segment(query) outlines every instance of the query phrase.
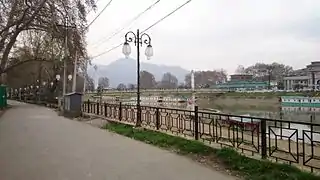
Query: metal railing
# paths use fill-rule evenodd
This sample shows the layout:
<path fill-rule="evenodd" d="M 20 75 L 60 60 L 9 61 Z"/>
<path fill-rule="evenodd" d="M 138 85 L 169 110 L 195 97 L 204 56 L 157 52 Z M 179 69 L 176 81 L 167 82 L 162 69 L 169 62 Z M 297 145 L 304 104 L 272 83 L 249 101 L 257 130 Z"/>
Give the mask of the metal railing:
<path fill-rule="evenodd" d="M 146 106 L 142 106 L 142 126 L 180 136 L 192 138 L 203 141 L 215 147 L 231 147 L 239 151 L 244 154 L 274 161 L 287 163 L 295 165 L 302 169 L 307 169 L 313 172 L 320 172 L 320 124 L 307 123 L 255 117 L 233 115 L 200 111 L 197 106 L 194 111 L 178 109 Z M 121 103 L 115 104 L 100 103 L 87 101 L 82 104 L 82 112 L 102 116 L 106 118 L 125 123 L 135 124 L 136 120 L 136 109 L 134 105 L 125 105 Z"/>
<path fill-rule="evenodd" d="M 33 94 L 23 94 L 19 96 L 17 95 L 8 96 L 8 99 L 10 99 L 23 102 L 32 104 L 43 105 L 53 108 L 58 108 L 58 97 L 53 97 L 49 98 L 46 96 L 41 96 Z"/>
<path fill-rule="evenodd" d="M 188 93 L 193 91 L 190 89 L 141 89 L 139 90 L 143 93 L 144 92 L 172 92 L 181 93 L 185 92 Z M 115 93 L 136 93 L 136 90 L 103 90 L 102 94 Z M 226 92 L 226 90 L 218 89 L 196 89 L 197 92 L 207 93 L 220 92 Z M 95 91 L 91 91 L 93 92 L 87 92 L 87 94 L 94 94 L 98 93 Z"/>

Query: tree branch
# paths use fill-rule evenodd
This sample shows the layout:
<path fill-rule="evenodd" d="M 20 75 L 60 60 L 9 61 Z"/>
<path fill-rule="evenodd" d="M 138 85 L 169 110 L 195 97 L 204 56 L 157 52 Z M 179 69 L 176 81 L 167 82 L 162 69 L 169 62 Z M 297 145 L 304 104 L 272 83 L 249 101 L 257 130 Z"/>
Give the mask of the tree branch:
<path fill-rule="evenodd" d="M 18 24 L 15 32 L 11 38 L 3 53 L 0 64 L 0 75 L 2 71 L 4 71 L 5 66 L 7 62 L 9 54 L 13 46 L 16 41 L 17 38 L 21 31 L 23 31 L 32 21 L 38 14 L 38 13 L 44 5 L 45 4 L 47 0 L 42 0 L 42 1 L 39 5 L 35 11 L 31 16 L 28 21 L 26 21 L 20 28 Z"/>
<path fill-rule="evenodd" d="M 20 19 L 19 17 L 19 20 L 10 24 L 7 25 L 4 29 L 0 31 L 0 35 L 1 35 L 6 31 L 7 31 L 12 27 L 16 25 L 17 25 L 21 24 L 24 20 L 25 16 L 26 18 L 27 13 L 30 8 L 28 6 L 23 12 L 23 13 L 21 17 Z"/>
<path fill-rule="evenodd" d="M 30 62 L 38 62 L 36 61 L 41 62 L 52 62 L 51 60 L 43 59 L 29 59 L 31 60 L 20 61 L 12 65 L 7 67 L 2 71 L 1 70 L 0 74 L 5 73 L 16 67 L 24 64 Z"/>

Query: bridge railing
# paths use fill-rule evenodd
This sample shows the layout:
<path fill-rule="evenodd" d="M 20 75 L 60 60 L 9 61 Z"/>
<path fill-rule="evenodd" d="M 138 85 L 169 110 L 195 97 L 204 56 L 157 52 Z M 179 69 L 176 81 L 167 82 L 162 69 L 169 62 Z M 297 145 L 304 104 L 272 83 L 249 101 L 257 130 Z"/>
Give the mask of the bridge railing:
<path fill-rule="evenodd" d="M 188 110 L 147 106 L 142 106 L 142 126 L 152 129 L 158 130 L 175 135 L 190 137 L 207 143 L 215 147 L 231 147 L 246 155 L 291 164 L 303 169 L 307 169 L 313 172 L 320 172 L 320 124 L 307 123 L 296 121 L 288 121 L 277 119 L 273 119 L 225 114 L 201 111 L 196 107 L 194 111 Z M 134 124 L 136 123 L 136 114 L 137 110 L 134 105 L 125 105 L 121 103 L 116 104 L 112 104 L 92 102 L 88 101 L 83 103 L 82 110 L 85 113 L 93 114 L 120 122 Z"/>

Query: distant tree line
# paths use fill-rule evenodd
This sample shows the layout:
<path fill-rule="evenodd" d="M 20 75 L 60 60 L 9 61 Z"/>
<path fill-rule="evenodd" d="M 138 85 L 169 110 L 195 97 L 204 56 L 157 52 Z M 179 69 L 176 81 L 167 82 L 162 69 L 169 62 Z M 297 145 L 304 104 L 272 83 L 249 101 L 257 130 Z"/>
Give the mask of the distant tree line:
<path fill-rule="evenodd" d="M 158 88 L 166 89 L 187 88 L 191 88 L 191 74 L 186 74 L 185 78 L 185 82 L 179 82 L 177 77 L 173 74 L 169 72 L 164 73 L 160 81 L 157 81 L 152 73 L 144 70 L 140 72 L 140 89 L 151 89 Z M 195 71 L 195 83 L 196 87 L 201 88 L 207 88 L 216 83 L 226 81 L 227 75 L 225 70 L 215 70 L 211 71 Z M 100 77 L 98 80 L 98 89 L 104 89 L 109 88 L 109 79 L 106 77 Z M 121 90 L 132 90 L 136 88 L 137 84 L 125 84 L 120 82 L 116 88 L 116 89 Z M 88 76 L 87 78 L 86 89 L 91 91 L 94 90 L 94 79 Z"/>
<path fill-rule="evenodd" d="M 239 65 L 234 74 L 248 74 L 253 75 L 253 80 L 258 81 L 276 81 L 279 89 L 283 89 L 283 77 L 296 74 L 301 74 L 300 70 L 295 70 L 290 66 L 274 62 L 270 64 L 261 63 L 257 63 L 253 65 L 246 67 Z M 146 89 L 161 88 L 165 89 L 186 88 L 191 88 L 191 73 L 186 74 L 184 82 L 179 82 L 176 76 L 170 72 L 164 73 L 160 81 L 157 81 L 152 73 L 144 70 L 140 72 L 140 89 Z M 214 85 L 226 82 L 228 76 L 227 72 L 223 69 L 217 69 L 219 70 L 196 71 L 194 72 L 195 82 L 195 88 L 209 88 Z M 121 90 L 132 90 L 136 88 L 136 84 L 125 84 L 120 82 L 116 89 Z M 109 79 L 106 77 L 100 77 L 98 81 L 98 87 L 107 88 L 109 87 Z M 89 77 L 89 79 L 87 82 L 87 86 L 91 86 L 87 89 L 94 89 L 94 84 L 93 79 Z"/>

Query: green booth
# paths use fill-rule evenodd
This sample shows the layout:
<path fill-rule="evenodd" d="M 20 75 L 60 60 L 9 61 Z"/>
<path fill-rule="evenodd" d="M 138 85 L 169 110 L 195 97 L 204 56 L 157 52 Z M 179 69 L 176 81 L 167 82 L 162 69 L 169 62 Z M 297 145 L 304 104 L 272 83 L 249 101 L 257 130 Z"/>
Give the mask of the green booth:
<path fill-rule="evenodd" d="M 7 87 L 4 85 L 0 85 L 0 107 L 1 109 L 7 107 Z"/>

